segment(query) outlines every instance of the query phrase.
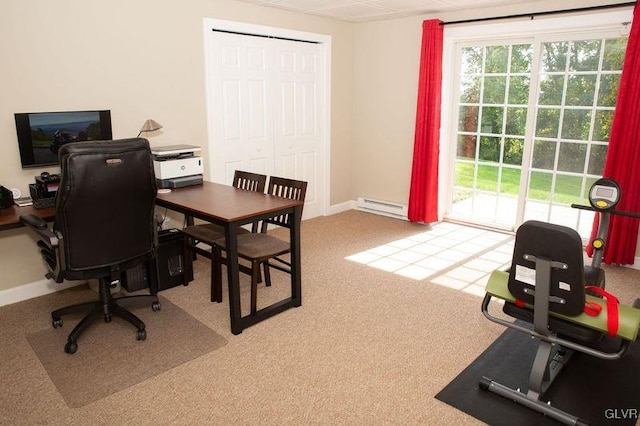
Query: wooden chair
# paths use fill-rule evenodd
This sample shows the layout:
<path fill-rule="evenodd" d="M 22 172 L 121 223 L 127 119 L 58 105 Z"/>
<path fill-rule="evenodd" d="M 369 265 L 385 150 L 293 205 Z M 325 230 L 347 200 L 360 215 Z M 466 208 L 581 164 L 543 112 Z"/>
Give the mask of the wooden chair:
<path fill-rule="evenodd" d="M 291 252 L 290 243 L 267 233 L 268 226 L 272 225 L 284 227 L 291 229 L 294 215 L 288 214 L 266 219 L 262 222 L 260 232 L 254 233 L 245 233 L 238 236 L 238 252 L 239 258 L 248 261 L 250 265 L 249 269 L 240 267 L 240 271 L 249 274 L 251 278 L 251 315 L 255 314 L 257 310 L 257 286 L 261 281 L 261 273 L 260 266 L 263 266 L 266 286 L 270 286 L 271 282 L 269 268 L 272 267 L 290 273 L 290 263 L 279 257 Z M 278 196 L 294 200 L 304 201 L 306 194 L 307 182 L 277 177 L 270 177 L 267 194 Z M 226 247 L 225 237 L 215 240 L 212 250 L 213 257 L 212 264 L 212 284 L 216 292 L 221 292 L 222 284 L 222 272 L 221 265 L 227 263 L 222 254 Z M 269 263 L 273 261 L 278 263 Z"/>
<path fill-rule="evenodd" d="M 185 259 L 191 259 L 194 253 L 200 254 L 212 260 L 212 247 L 215 241 L 225 236 L 224 227 L 214 224 L 208 223 L 189 226 L 183 229 L 184 236 L 183 243 L 183 253 Z M 264 192 L 267 176 L 265 175 L 236 170 L 234 175 L 233 186 L 240 189 L 258 192 Z M 215 287 L 213 280 L 214 265 L 212 261 L 211 301 L 222 302 L 222 297 L 221 286 Z M 239 228 L 238 234 L 251 233 L 244 228 Z M 209 250 L 199 247 L 200 242 L 209 246 Z M 256 222 L 253 226 L 252 232 L 257 232 L 258 226 Z M 185 262 L 185 269 L 191 268 L 191 262 Z M 184 271 L 191 276 L 192 271 Z"/>

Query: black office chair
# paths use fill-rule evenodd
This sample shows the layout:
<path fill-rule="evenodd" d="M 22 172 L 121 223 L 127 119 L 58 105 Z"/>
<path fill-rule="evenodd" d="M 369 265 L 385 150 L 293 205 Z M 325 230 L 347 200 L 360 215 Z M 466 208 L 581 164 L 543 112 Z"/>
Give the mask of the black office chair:
<path fill-rule="evenodd" d="M 509 272 L 495 271 L 488 281 L 482 307 L 485 317 L 494 322 L 529 335 L 538 341 L 538 348 L 530 373 L 528 389 L 524 392 L 510 388 L 483 376 L 479 384 L 481 389 L 490 391 L 566 424 L 585 424 L 583 420 L 557 408 L 541 399 L 575 351 L 603 359 L 612 360 L 621 358 L 638 335 L 640 324 L 640 310 L 613 302 L 611 297 L 607 300 L 589 295 L 586 291 L 581 238 L 575 230 L 559 225 L 535 221 L 528 221 L 521 225 L 517 231 L 512 264 Z M 532 327 L 519 322 L 510 322 L 489 312 L 490 300 L 495 297 L 504 300 L 503 311 L 510 316 L 531 323 Z M 603 340 L 610 340 L 612 350 L 600 346 Z M 508 353 L 502 362 L 508 362 Z"/>
<path fill-rule="evenodd" d="M 147 261 L 153 256 L 157 239 L 154 217 L 154 205 L 157 192 L 151 154 L 147 140 L 140 138 L 122 140 L 81 142 L 66 144 L 60 150 L 61 179 L 56 198 L 56 215 L 53 228 L 49 229 L 43 220 L 33 215 L 21 215 L 22 222 L 37 233 L 40 239 L 37 243 L 49 271 L 45 276 L 59 283 L 65 280 L 84 280 L 97 278 L 99 282 L 99 300 L 59 309 L 51 312 L 54 328 L 62 326 L 62 315 L 90 311 L 69 334 L 64 350 L 71 355 L 77 351 L 77 340 L 86 328 L 101 317 L 109 323 L 113 314 L 129 322 L 137 328 L 136 340 L 146 340 L 145 324 L 132 313 L 120 306 L 143 300 L 149 301 L 154 311 L 160 310 L 160 306 L 156 295 L 144 295 L 116 298 L 111 295 L 111 288 L 116 286 L 125 271 Z"/>
<path fill-rule="evenodd" d="M 192 259 L 194 252 L 212 260 L 212 247 L 214 242 L 225 235 L 224 227 L 216 224 L 207 223 L 188 226 L 183 229 L 184 238 L 183 242 L 184 246 L 183 253 L 185 259 Z M 234 174 L 233 186 L 240 189 L 258 192 L 264 192 L 267 176 L 262 174 L 236 170 Z M 216 266 L 212 263 L 211 301 L 222 302 L 222 293 L 221 286 L 216 287 L 212 277 Z M 192 262 L 185 262 L 185 268 L 190 269 L 185 272 L 189 276 L 193 276 L 192 266 Z M 239 228 L 237 233 L 241 234 L 251 232 L 244 228 Z M 199 247 L 200 242 L 209 247 L 209 250 Z M 257 222 L 252 227 L 252 232 L 257 232 Z M 240 268 L 245 268 L 241 264 Z"/>

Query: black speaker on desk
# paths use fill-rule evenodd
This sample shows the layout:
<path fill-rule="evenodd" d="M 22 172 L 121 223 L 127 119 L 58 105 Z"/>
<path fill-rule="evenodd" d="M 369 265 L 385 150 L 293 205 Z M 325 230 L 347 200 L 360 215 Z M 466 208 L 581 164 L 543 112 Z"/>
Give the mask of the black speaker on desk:
<path fill-rule="evenodd" d="M 126 290 L 130 292 L 148 288 L 153 292 L 155 287 L 156 291 L 160 291 L 180 285 L 186 285 L 193 280 L 193 276 L 185 277 L 185 272 L 182 239 L 183 241 L 183 233 L 178 228 L 158 231 L 158 245 L 155 258 L 150 261 L 135 268 L 128 270 L 123 276 L 122 281 L 122 285 Z"/>

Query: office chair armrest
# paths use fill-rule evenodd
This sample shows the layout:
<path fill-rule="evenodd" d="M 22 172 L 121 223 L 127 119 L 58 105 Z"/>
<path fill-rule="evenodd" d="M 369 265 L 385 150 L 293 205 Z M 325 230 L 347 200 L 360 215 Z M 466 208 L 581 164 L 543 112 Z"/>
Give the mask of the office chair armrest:
<path fill-rule="evenodd" d="M 30 213 L 25 215 L 21 215 L 20 218 L 21 222 L 27 227 L 31 229 L 38 234 L 41 239 L 49 248 L 53 249 L 59 245 L 59 239 L 58 235 L 48 228 L 46 221 L 39 217 Z"/>
<path fill-rule="evenodd" d="M 49 270 L 45 275 L 47 278 L 52 279 L 56 282 L 61 283 L 64 279 L 65 273 L 64 252 L 62 247 L 63 241 L 61 234 L 48 228 L 47 223 L 41 218 L 32 214 L 20 215 L 21 222 L 27 227 L 33 230 L 39 237 L 37 244 L 40 249 L 40 252 Z"/>
<path fill-rule="evenodd" d="M 35 229 L 42 229 L 47 228 L 47 224 L 46 224 L 45 220 L 33 214 L 26 214 L 20 216 L 20 221 L 26 226 Z"/>

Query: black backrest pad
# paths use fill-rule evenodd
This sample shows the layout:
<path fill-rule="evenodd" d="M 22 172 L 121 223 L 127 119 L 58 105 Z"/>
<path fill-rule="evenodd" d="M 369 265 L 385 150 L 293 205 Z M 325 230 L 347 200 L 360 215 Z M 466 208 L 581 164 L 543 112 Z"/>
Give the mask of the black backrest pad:
<path fill-rule="evenodd" d="M 127 140 L 81 142 L 65 145 L 61 148 L 60 157 L 62 172 L 61 181 L 57 196 L 56 228 L 62 232 L 65 243 L 65 251 L 68 271 L 75 271 L 120 265 L 142 257 L 147 257 L 154 251 L 154 228 L 153 217 L 156 189 L 152 159 L 148 143 L 145 139 L 136 138 Z"/>
<path fill-rule="evenodd" d="M 548 310 L 566 315 L 577 315 L 583 311 L 585 299 L 582 242 L 578 233 L 574 230 L 564 226 L 535 221 L 527 221 L 519 227 L 517 232 L 508 286 L 511 294 L 529 304 L 534 304 L 534 296 L 526 293 L 525 289 L 535 290 L 531 277 L 535 277 L 535 264 L 524 259 L 525 254 L 563 263 L 567 265 L 568 269 L 553 269 L 551 274 L 550 295 L 563 299 L 566 303 L 558 303 L 551 300 Z"/>

